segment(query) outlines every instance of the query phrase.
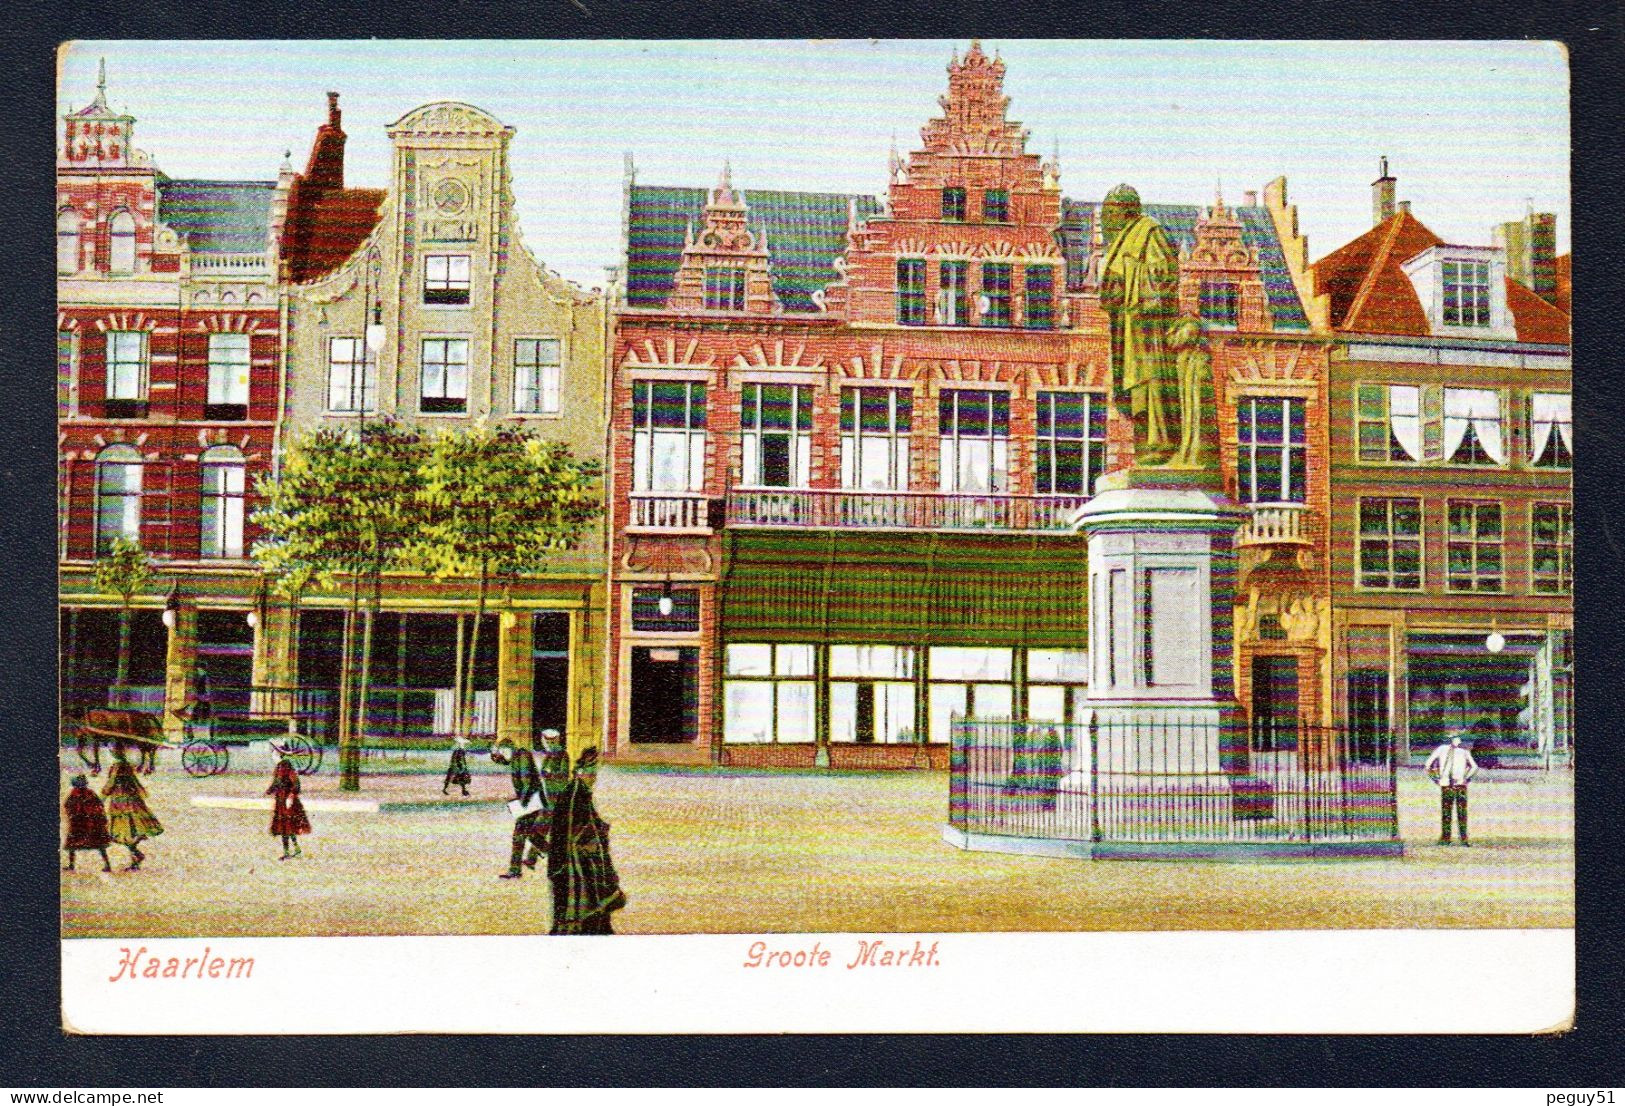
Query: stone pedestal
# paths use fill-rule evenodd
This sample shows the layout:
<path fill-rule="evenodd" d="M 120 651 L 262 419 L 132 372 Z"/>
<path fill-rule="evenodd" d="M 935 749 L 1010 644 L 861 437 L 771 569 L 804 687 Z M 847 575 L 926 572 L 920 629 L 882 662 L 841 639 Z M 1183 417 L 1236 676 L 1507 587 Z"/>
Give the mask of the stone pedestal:
<path fill-rule="evenodd" d="M 1088 540 L 1091 679 L 1087 699 L 1098 733 L 1095 749 L 1075 749 L 1070 769 L 1098 776 L 1150 773 L 1199 788 L 1214 787 L 1244 762 L 1245 750 L 1234 697 L 1231 622 L 1236 573 L 1236 534 L 1247 513 L 1219 492 L 1205 475 L 1123 473 L 1102 478 L 1099 493 L 1075 515 L 1075 524 Z"/>

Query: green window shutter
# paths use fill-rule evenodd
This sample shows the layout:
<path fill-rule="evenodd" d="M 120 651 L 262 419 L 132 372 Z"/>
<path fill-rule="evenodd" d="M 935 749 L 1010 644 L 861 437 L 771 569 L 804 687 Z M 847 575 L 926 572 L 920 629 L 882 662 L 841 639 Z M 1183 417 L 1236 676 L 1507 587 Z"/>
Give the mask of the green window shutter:
<path fill-rule="evenodd" d="M 1439 384 L 1423 385 L 1421 392 L 1422 452 L 1424 461 L 1437 461 L 1443 458 L 1443 386 Z"/>

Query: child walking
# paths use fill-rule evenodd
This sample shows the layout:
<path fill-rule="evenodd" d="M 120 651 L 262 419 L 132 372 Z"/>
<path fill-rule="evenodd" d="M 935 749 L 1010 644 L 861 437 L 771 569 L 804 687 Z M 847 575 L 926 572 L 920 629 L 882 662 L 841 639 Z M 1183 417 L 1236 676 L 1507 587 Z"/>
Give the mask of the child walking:
<path fill-rule="evenodd" d="M 127 846 L 133 860 L 127 871 L 139 870 L 145 857 L 139 846 L 141 842 L 163 832 L 163 827 L 145 803 L 146 792 L 127 756 L 125 742 L 115 741 L 113 748 L 114 763 L 101 793 L 107 799 L 106 810 L 110 837 L 114 841 Z"/>
<path fill-rule="evenodd" d="M 65 801 L 64 808 L 68 821 L 68 829 L 64 844 L 68 859 L 65 871 L 74 871 L 77 850 L 93 850 L 99 853 L 103 861 L 103 872 L 112 871 L 106 847 L 111 843 L 105 810 L 101 798 L 88 788 L 87 778 L 83 775 L 76 775 L 71 780 L 72 789 Z"/>
<path fill-rule="evenodd" d="M 283 848 L 282 861 L 302 855 L 297 836 L 311 832 L 311 826 L 300 799 L 300 783 L 298 774 L 284 750 L 273 743 L 272 747 L 279 755 L 272 782 L 266 793 L 274 798 L 270 834 L 280 837 Z"/>

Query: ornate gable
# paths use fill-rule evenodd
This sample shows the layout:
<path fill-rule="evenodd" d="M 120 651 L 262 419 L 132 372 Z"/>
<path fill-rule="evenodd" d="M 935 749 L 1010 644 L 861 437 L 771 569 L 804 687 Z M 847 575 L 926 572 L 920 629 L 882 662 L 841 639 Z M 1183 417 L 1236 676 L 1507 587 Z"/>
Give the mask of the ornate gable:
<path fill-rule="evenodd" d="M 667 305 L 673 311 L 717 310 L 755 314 L 773 314 L 782 310 L 773 289 L 770 258 L 766 232 L 749 226 L 747 205 L 731 185 L 731 169 L 725 164 L 717 187 L 710 192 L 703 214 L 704 223 L 697 235 L 691 222 L 687 231 L 681 259 Z"/>
<path fill-rule="evenodd" d="M 1247 246 L 1243 239 L 1243 224 L 1234 212 L 1225 205 L 1221 195 L 1216 194 L 1214 204 L 1196 217 L 1194 243 L 1180 258 L 1179 298 L 1182 312 L 1194 315 L 1202 314 L 1202 291 L 1204 282 L 1233 287 L 1235 299 L 1235 329 L 1243 331 L 1269 330 L 1272 324 L 1257 251 Z"/>

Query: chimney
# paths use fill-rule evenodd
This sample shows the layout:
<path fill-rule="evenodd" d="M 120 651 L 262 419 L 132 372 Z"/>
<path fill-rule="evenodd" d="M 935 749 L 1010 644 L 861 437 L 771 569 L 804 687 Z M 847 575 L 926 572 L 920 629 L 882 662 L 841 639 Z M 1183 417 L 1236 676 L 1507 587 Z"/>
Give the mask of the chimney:
<path fill-rule="evenodd" d="M 338 104 L 339 93 L 329 91 L 328 96 L 328 120 L 318 129 L 304 176 L 306 186 L 320 191 L 337 190 L 344 188 L 344 150 L 346 137 L 340 125 L 341 113 Z"/>
<path fill-rule="evenodd" d="M 1395 201 L 1396 179 L 1389 174 L 1388 161 L 1385 156 L 1380 159 L 1380 176 L 1372 185 L 1372 199 L 1373 225 L 1380 225 L 1395 214 Z"/>
<path fill-rule="evenodd" d="M 1520 220 L 1501 224 L 1493 229 L 1493 243 L 1505 251 L 1508 275 L 1548 302 L 1553 302 L 1556 292 L 1555 214 L 1538 213 L 1531 210 Z"/>
<path fill-rule="evenodd" d="M 1403 201 L 1398 201 L 1397 205 L 1399 212 L 1406 214 L 1410 214 L 1411 208 L 1411 200 L 1405 200 Z"/>
<path fill-rule="evenodd" d="M 1244 206 L 1255 207 L 1258 205 L 1258 194 L 1256 190 L 1248 190 L 1243 193 Z"/>

